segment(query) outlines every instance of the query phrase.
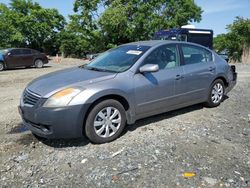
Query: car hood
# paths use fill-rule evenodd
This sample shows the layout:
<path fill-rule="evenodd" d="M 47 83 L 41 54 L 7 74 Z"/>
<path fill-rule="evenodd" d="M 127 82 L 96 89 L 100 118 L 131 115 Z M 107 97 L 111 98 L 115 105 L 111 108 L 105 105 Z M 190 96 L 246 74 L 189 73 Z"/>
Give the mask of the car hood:
<path fill-rule="evenodd" d="M 40 77 L 32 81 L 27 87 L 27 89 L 34 93 L 35 93 L 43 97 L 50 95 L 64 88 L 69 87 L 77 86 L 79 87 L 83 87 L 83 88 L 88 85 L 91 84 L 113 78 L 117 75 L 117 73 L 103 72 L 88 70 L 80 67 L 77 67 L 73 68 L 67 69 L 60 71 L 54 72 Z"/>

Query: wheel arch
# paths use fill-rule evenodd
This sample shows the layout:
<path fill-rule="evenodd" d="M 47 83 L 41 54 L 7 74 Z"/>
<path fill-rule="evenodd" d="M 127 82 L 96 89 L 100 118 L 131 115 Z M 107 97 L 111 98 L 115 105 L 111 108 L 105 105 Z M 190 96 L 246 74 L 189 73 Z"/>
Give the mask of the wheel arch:
<path fill-rule="evenodd" d="M 131 108 L 131 106 L 128 100 L 129 99 L 125 99 L 127 98 L 119 94 L 107 94 L 105 95 L 104 95 L 100 97 L 95 99 L 88 108 L 85 114 L 83 119 L 83 123 L 82 130 L 83 134 L 85 134 L 84 131 L 85 124 L 88 116 L 90 112 L 96 104 L 97 104 L 105 100 L 112 99 L 117 101 L 121 103 L 121 104 L 124 108 L 126 112 L 126 118 L 129 123 L 131 118 L 130 112 L 129 114 L 128 112 Z"/>
<path fill-rule="evenodd" d="M 43 59 L 40 57 L 35 57 L 33 61 L 33 62 L 35 66 L 35 63 L 37 60 L 41 60 L 43 63 Z"/>
<path fill-rule="evenodd" d="M 228 81 L 223 75 L 220 75 L 214 79 L 212 83 L 216 80 L 218 80 L 219 79 L 223 81 L 225 87 L 228 87 L 229 86 L 229 82 Z"/>

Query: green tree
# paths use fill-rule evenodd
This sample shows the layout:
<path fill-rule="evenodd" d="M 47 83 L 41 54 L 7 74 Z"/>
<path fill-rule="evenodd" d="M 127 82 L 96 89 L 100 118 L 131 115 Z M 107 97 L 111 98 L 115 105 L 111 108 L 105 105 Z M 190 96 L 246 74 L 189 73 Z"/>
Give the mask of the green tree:
<path fill-rule="evenodd" d="M 235 21 L 231 24 L 227 26 L 228 33 L 226 34 L 219 35 L 215 38 L 214 42 L 214 46 L 216 50 L 220 52 L 226 49 L 228 51 L 229 55 L 230 58 L 236 61 L 241 61 L 242 55 L 244 50 L 249 50 L 250 46 L 250 19 L 245 19 L 241 17 L 236 17 Z"/>
<path fill-rule="evenodd" d="M 200 21 L 202 12 L 201 8 L 196 5 L 193 0 L 111 0 L 95 0 L 91 1 L 85 0 L 75 0 L 74 7 L 75 14 L 70 17 L 70 22 L 68 26 L 68 31 L 74 32 L 77 35 L 81 35 L 80 41 L 83 40 L 89 43 L 83 51 L 97 52 L 108 49 L 110 47 L 124 43 L 141 40 L 148 40 L 155 31 L 168 28 L 179 27 L 193 21 Z"/>
<path fill-rule="evenodd" d="M 100 18 L 99 21 L 100 26 L 107 36 L 113 43 L 118 44 L 126 42 L 141 40 L 145 40 L 149 39 L 152 34 L 156 31 L 162 29 L 170 28 L 179 27 L 188 23 L 192 21 L 200 21 L 202 12 L 201 8 L 196 5 L 192 0 L 152 0 L 144 1 L 126 0 L 128 1 L 120 0 L 114 0 L 105 11 Z"/>
<path fill-rule="evenodd" d="M 55 9 L 47 9 L 43 8 L 37 3 L 35 3 L 30 0 L 12 0 L 9 7 L 3 4 L 0 5 L 0 48 L 11 47 L 28 47 L 44 51 L 51 52 L 58 50 L 59 46 L 56 42 L 58 37 L 58 33 L 63 30 L 66 23 L 64 17 Z"/>

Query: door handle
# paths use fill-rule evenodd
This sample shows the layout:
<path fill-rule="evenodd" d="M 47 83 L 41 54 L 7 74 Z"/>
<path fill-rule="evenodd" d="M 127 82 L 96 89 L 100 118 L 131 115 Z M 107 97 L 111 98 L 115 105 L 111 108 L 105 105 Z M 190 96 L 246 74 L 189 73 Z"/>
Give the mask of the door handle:
<path fill-rule="evenodd" d="M 215 69 L 215 67 L 209 67 L 209 71 L 214 71 Z"/>
<path fill-rule="evenodd" d="M 176 80 L 179 80 L 184 78 L 184 76 L 178 74 L 177 76 L 176 74 Z"/>

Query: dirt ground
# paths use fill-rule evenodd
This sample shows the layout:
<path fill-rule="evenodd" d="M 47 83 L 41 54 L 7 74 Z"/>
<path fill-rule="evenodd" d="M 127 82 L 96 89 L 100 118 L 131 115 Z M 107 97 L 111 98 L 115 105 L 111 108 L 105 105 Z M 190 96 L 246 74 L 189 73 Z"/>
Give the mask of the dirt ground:
<path fill-rule="evenodd" d="M 133 125 L 127 127 L 122 136 L 115 141 L 101 145 L 90 144 L 86 138 L 70 140 L 53 140 L 37 139 L 26 128 L 22 126 L 21 119 L 18 113 L 17 107 L 21 93 L 28 82 L 41 75 L 61 69 L 82 64 L 83 61 L 70 59 L 63 60 L 61 64 L 51 63 L 41 69 L 36 68 L 8 70 L 0 73 L 0 187 L 165 187 L 250 187 L 250 64 L 237 64 L 238 82 L 235 88 L 228 94 L 228 98 L 217 108 L 206 108 L 199 104 L 186 108 L 144 119 L 137 122 Z"/>

